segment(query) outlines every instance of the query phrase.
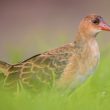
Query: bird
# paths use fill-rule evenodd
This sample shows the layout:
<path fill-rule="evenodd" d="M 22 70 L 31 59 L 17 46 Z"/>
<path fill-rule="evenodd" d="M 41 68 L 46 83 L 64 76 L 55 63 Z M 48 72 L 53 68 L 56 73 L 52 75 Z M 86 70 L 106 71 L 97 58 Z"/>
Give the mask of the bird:
<path fill-rule="evenodd" d="M 68 88 L 73 89 L 77 87 L 87 80 L 89 76 L 91 76 L 94 72 L 99 62 L 100 58 L 100 54 L 99 47 L 97 42 L 96 37 L 100 31 L 110 31 L 110 27 L 104 20 L 100 15 L 92 14 L 85 16 L 81 21 L 79 25 L 78 30 L 75 37 L 73 41 L 60 47 L 48 51 L 34 56 L 17 64 L 12 65 L 2 61 L 0 61 L 0 79 L 2 83 L 1 84 L 3 88 L 10 88 L 14 89 L 18 87 L 20 88 L 33 89 L 37 89 L 36 90 L 43 87 L 52 87 L 54 86 L 60 88 Z"/>

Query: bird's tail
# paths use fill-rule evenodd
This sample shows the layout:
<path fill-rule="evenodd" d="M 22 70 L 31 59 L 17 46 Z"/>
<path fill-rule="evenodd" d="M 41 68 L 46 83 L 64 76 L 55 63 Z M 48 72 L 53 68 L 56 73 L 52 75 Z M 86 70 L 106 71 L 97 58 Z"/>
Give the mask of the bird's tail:
<path fill-rule="evenodd" d="M 1 61 L 0 62 L 0 73 L 3 73 L 5 76 L 7 73 L 7 69 L 11 67 L 11 65 L 5 62 Z"/>

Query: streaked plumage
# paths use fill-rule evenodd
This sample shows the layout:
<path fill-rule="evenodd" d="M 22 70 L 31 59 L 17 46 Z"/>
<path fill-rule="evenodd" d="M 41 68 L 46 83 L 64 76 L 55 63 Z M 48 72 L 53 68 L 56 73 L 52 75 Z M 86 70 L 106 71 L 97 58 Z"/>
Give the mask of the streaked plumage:
<path fill-rule="evenodd" d="M 110 31 L 110 27 L 103 21 L 102 17 L 95 15 L 90 15 L 88 16 L 87 16 L 81 21 L 77 35 L 74 41 L 68 44 L 63 46 L 38 55 L 34 56 L 27 60 L 15 65 L 10 65 L 4 62 L 0 61 L 1 76 L 4 79 L 2 83 L 4 87 L 15 88 L 18 86 L 26 88 L 35 88 L 40 89 L 38 88 L 44 86 L 48 86 L 50 87 L 54 85 L 61 88 L 75 88 L 85 80 L 92 74 L 96 67 L 100 58 L 100 54 L 98 46 L 96 39 L 96 36 L 99 31 L 104 30 Z"/>

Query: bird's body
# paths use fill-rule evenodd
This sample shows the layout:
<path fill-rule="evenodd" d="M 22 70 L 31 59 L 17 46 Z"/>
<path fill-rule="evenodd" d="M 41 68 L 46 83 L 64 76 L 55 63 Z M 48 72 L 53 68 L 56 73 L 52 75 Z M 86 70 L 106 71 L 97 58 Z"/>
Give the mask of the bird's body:
<path fill-rule="evenodd" d="M 77 36 L 76 36 L 74 41 L 68 44 L 63 46 L 56 49 L 51 50 L 47 52 L 40 54 L 37 55 L 18 64 L 14 65 L 10 65 L 6 63 L 2 62 L 0 62 L 1 74 L 2 74 L 4 78 L 3 85 L 5 87 L 9 87 L 16 88 L 17 86 L 22 84 L 23 87 L 39 88 L 40 87 L 43 85 L 47 85 L 50 86 L 55 85 L 59 87 L 74 88 L 80 84 L 85 80 L 92 74 L 96 67 L 98 63 L 100 58 L 100 54 L 98 45 L 96 40 L 96 36 L 99 31 L 102 30 L 96 25 L 95 27 L 95 23 L 93 22 L 90 23 L 90 20 L 99 19 L 102 17 L 94 15 L 90 15 L 90 16 L 85 17 L 80 24 L 79 30 Z M 106 25 L 106 29 L 110 30 L 110 27 Z M 94 23 L 94 24 L 90 24 L 92 23 Z M 103 31 L 105 29 L 104 27 Z"/>

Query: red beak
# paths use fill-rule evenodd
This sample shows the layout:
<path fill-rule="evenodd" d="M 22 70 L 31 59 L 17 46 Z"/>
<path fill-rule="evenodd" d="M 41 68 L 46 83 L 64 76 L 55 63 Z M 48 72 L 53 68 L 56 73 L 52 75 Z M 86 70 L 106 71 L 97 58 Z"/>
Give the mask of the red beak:
<path fill-rule="evenodd" d="M 101 30 L 110 31 L 110 27 L 107 23 L 102 20 L 101 21 L 99 25 L 99 26 Z"/>

